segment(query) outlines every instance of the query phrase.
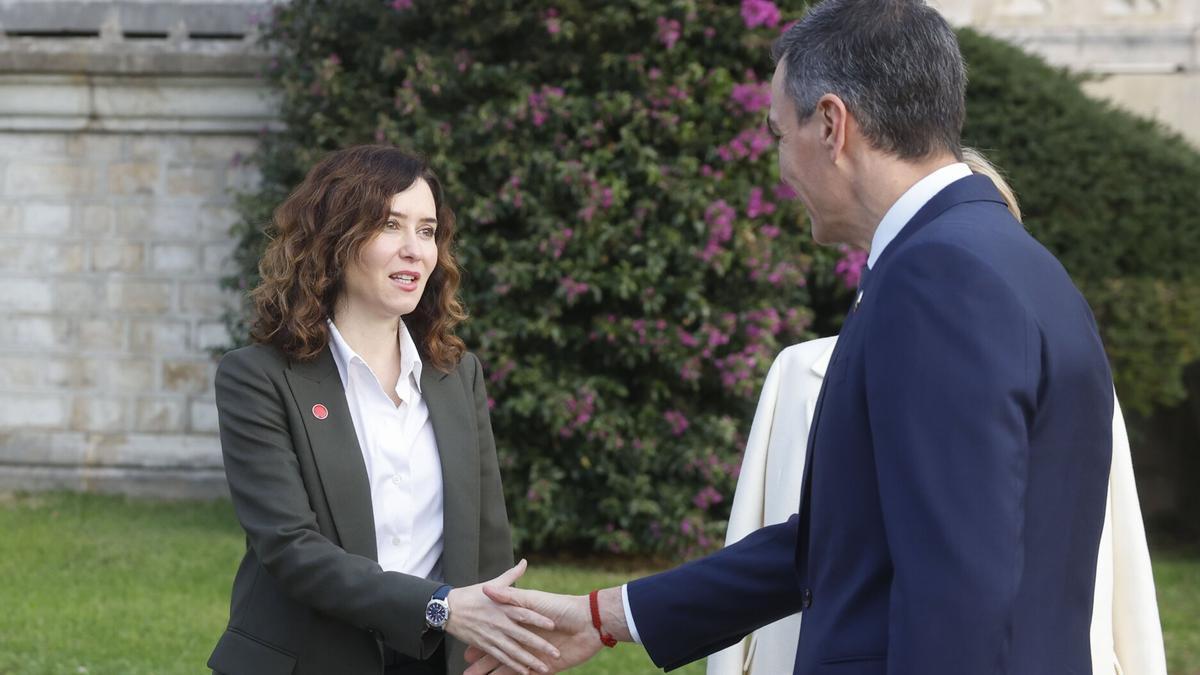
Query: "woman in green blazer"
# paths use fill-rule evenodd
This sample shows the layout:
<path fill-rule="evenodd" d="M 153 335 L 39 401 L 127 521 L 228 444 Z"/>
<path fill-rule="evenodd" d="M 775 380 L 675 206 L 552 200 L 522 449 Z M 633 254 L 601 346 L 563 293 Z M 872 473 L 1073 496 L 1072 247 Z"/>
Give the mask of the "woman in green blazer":
<path fill-rule="evenodd" d="M 460 274 L 453 253 L 455 222 L 438 180 L 421 159 L 388 146 L 361 146 L 333 153 L 318 163 L 274 214 L 272 238 L 260 264 L 262 282 L 251 294 L 256 312 L 251 345 L 225 354 L 216 374 L 216 394 L 224 465 L 235 510 L 246 535 L 247 549 L 234 579 L 229 623 L 207 665 L 228 675 L 323 674 L 404 675 L 462 673 L 467 642 L 502 657 L 519 670 L 543 670 L 531 652 L 552 653 L 554 649 L 527 629 L 553 626 L 545 617 L 494 604 L 482 594 L 482 581 L 508 586 L 524 571 L 524 561 L 515 567 L 481 365 L 452 330 L 465 316 L 457 296 Z"/>

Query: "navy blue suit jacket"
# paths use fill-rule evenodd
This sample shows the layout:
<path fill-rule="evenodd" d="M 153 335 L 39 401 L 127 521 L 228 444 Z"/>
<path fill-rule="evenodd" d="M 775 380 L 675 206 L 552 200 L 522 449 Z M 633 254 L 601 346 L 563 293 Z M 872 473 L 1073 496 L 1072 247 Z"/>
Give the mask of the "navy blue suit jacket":
<path fill-rule="evenodd" d="M 642 642 L 655 663 L 669 670 L 724 648 L 760 626 L 803 609 L 804 615 L 795 669 L 797 675 L 1041 675 L 1090 674 L 1089 630 L 1095 571 L 1111 455 L 1112 381 L 1091 311 L 1059 262 L 1013 219 L 989 178 L 971 175 L 948 186 L 921 209 L 884 251 L 864 284 L 862 303 L 847 318 L 825 378 L 807 448 L 808 458 L 799 513 L 783 524 L 763 529 L 711 556 L 629 584 L 629 602 Z"/>

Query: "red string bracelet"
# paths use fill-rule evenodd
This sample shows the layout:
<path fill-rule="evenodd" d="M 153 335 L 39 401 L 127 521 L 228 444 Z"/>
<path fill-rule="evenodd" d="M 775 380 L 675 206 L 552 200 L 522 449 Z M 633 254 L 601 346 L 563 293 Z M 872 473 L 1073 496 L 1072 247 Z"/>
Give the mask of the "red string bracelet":
<path fill-rule="evenodd" d="M 601 642 L 607 647 L 612 648 L 616 646 L 617 641 L 612 635 L 605 632 L 602 628 L 598 603 L 598 590 L 594 590 L 589 594 L 589 598 L 592 620 L 593 624 L 599 635 Z"/>

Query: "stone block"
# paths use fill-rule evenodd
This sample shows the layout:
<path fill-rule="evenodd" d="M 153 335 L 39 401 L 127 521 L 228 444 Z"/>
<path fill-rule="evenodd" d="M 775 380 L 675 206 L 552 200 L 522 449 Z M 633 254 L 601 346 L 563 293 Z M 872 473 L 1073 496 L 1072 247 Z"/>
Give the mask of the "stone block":
<path fill-rule="evenodd" d="M 5 132 L 0 134 L 0 157 L 26 160 L 31 157 L 65 157 L 68 134 L 54 133 L 22 133 Z"/>
<path fill-rule="evenodd" d="M 138 243 L 105 241 L 92 244 L 92 270 L 99 272 L 117 272 L 132 273 L 141 271 L 145 268 L 144 253 L 144 245 Z"/>
<path fill-rule="evenodd" d="M 235 242 L 229 240 L 224 242 L 205 244 L 202 249 L 202 271 L 214 275 L 223 275 L 232 274 L 235 269 L 232 258 L 235 247 Z"/>
<path fill-rule="evenodd" d="M 261 174 L 256 167 L 246 165 L 226 169 L 225 176 L 224 187 L 229 190 L 236 192 L 243 192 L 256 190 L 261 184 Z"/>
<path fill-rule="evenodd" d="M 228 347 L 232 341 L 225 323 L 221 321 L 202 321 L 197 324 L 194 343 L 197 349 L 206 351 L 210 349 Z"/>
<path fill-rule="evenodd" d="M 45 250 L 50 244 L 18 239 L 5 239 L 0 241 L 0 270 L 7 271 L 27 271 L 36 270 L 46 255 Z"/>
<path fill-rule="evenodd" d="M 131 393 L 147 393 L 155 390 L 156 380 L 156 370 L 154 362 L 148 358 L 140 359 L 116 359 L 109 357 L 95 357 L 81 359 L 80 381 L 87 383 L 80 388 L 90 388 L 112 395 Z"/>
<path fill-rule="evenodd" d="M 111 433 L 128 430 L 128 404 L 122 397 L 106 395 L 76 395 L 71 413 L 71 429 L 76 431 L 103 432 Z"/>
<path fill-rule="evenodd" d="M 137 401 L 136 408 L 135 431 L 141 432 L 164 433 L 177 433 L 185 431 L 185 397 L 170 397 L 163 395 L 158 395 L 153 397 L 140 397 Z"/>
<path fill-rule="evenodd" d="M 0 393 L 0 430 L 51 429 L 62 428 L 67 424 L 70 407 L 70 398 L 67 394 L 36 393 L 4 391 Z"/>
<path fill-rule="evenodd" d="M 115 208 L 105 205 L 87 205 L 76 209 L 76 225 L 79 232 L 86 235 L 106 235 L 112 232 L 115 215 Z"/>
<path fill-rule="evenodd" d="M 231 163 L 235 157 L 246 157 L 256 150 L 258 143 L 256 138 L 252 136 L 196 136 L 191 139 L 190 144 L 189 156 L 198 160 L 212 160 L 218 163 L 225 164 Z"/>
<path fill-rule="evenodd" d="M 119 195 L 152 195 L 157 192 L 160 178 L 160 168 L 158 164 L 153 162 L 119 162 L 108 165 L 109 189 L 111 193 Z"/>
<path fill-rule="evenodd" d="M 185 205 L 159 205 L 128 205 L 120 207 L 117 212 L 116 229 L 119 234 L 142 236 L 153 236 L 159 239 L 184 240 L 198 240 L 198 227 L 199 213 L 197 207 Z"/>
<path fill-rule="evenodd" d="M 23 229 L 27 234 L 50 237 L 61 236 L 69 231 L 71 218 L 70 207 L 64 204 L 31 203 L 24 206 L 24 224 Z"/>
<path fill-rule="evenodd" d="M 161 319 L 136 319 L 131 322 L 130 347 L 137 353 L 150 353 L 158 355 L 177 355 L 190 353 L 191 347 L 188 339 L 189 327 L 186 322 L 163 318 Z"/>
<path fill-rule="evenodd" d="M 57 312 L 93 312 L 103 308 L 107 282 L 101 279 L 93 280 L 73 278 L 55 280 L 54 285 L 54 307 Z"/>
<path fill-rule="evenodd" d="M 119 135 L 87 133 L 80 133 L 69 136 L 66 141 L 66 150 L 69 155 L 86 160 L 114 160 L 123 158 L 125 154 L 125 144 L 127 137 Z"/>
<path fill-rule="evenodd" d="M 199 210 L 198 224 L 206 239 L 213 241 L 228 241 L 230 237 L 230 227 L 240 219 L 237 212 L 232 206 L 220 205 L 208 205 Z"/>
<path fill-rule="evenodd" d="M 155 272 L 196 272 L 199 266 L 198 260 L 200 251 L 196 245 L 168 244 L 160 244 L 152 246 L 152 267 Z"/>
<path fill-rule="evenodd" d="M 193 394 L 202 394 L 210 387 L 215 373 L 215 365 L 210 361 L 181 360 L 169 359 L 163 361 L 161 371 L 162 387 L 163 391 Z"/>
<path fill-rule="evenodd" d="M 169 467 L 218 468 L 222 466 L 219 440 L 213 435 L 189 435 L 166 433 L 134 433 L 107 447 L 96 447 L 95 456 L 107 463 L 117 463 L 128 466 L 153 467 Z"/>
<path fill-rule="evenodd" d="M 73 274 L 85 271 L 87 258 L 85 245 L 77 243 L 73 244 L 58 244 L 48 240 L 16 239 L 0 239 L 0 270 L 31 272 L 43 275 L 52 274 Z"/>
<path fill-rule="evenodd" d="M 74 163 L 37 163 L 29 162 L 22 165 L 18 171 L 7 171 L 5 178 L 5 194 L 13 196 L 80 196 L 94 194 L 98 186 L 97 172 L 91 167 Z"/>
<path fill-rule="evenodd" d="M 78 357 L 53 357 L 45 359 L 44 363 L 45 367 L 44 380 L 47 385 L 55 387 L 74 389 L 89 389 L 95 387 L 97 382 L 94 378 L 101 374 L 88 367 L 86 360 Z"/>
<path fill-rule="evenodd" d="M 56 271 L 60 273 L 79 273 L 86 269 L 87 254 L 85 244 L 61 244 L 50 249 L 53 257 L 47 260 L 43 270 Z"/>
<path fill-rule="evenodd" d="M 7 312 L 17 311 L 40 312 L 50 311 L 55 305 L 53 283 L 47 279 L 33 278 L 2 278 L 0 282 L 4 288 L 4 292 L 0 294 L 0 310 Z"/>
<path fill-rule="evenodd" d="M 26 355 L 19 356 L 15 355 L 0 356 L 0 388 L 32 388 L 41 384 L 42 376 L 45 369 L 40 359 Z"/>
<path fill-rule="evenodd" d="M 198 282 L 186 282 L 181 285 L 181 292 L 180 309 L 185 312 L 207 317 L 217 317 L 221 316 L 232 299 L 232 294 L 220 288 L 217 279 Z"/>
<path fill-rule="evenodd" d="M 215 401 L 208 397 L 203 399 L 191 400 L 190 406 L 189 431 L 193 433 L 218 433 L 219 429 L 218 418 Z"/>
<path fill-rule="evenodd" d="M 167 171 L 167 193 L 172 196 L 209 197 L 221 195 L 221 187 L 217 171 L 210 168 L 200 168 L 192 166 L 170 166 Z"/>
<path fill-rule="evenodd" d="M 48 350 L 66 346 L 70 339 L 71 333 L 69 321 L 66 317 L 40 316 L 8 315 L 0 323 L 0 347 L 36 348 Z"/>
<path fill-rule="evenodd" d="M 108 286 L 107 305 L 110 310 L 130 314 L 163 314 L 170 308 L 171 283 L 164 281 L 126 280 L 115 280 Z"/>
<path fill-rule="evenodd" d="M 86 351 L 117 351 L 123 349 L 126 342 L 127 324 L 124 319 L 116 318 L 83 318 L 79 320 L 77 344 L 80 349 Z"/>
<path fill-rule="evenodd" d="M 77 465 L 86 461 L 90 443 L 87 434 L 76 432 L 20 430 L 8 433 L 0 434 L 0 462 L 11 464 L 40 464 Z"/>
<path fill-rule="evenodd" d="M 23 210 L 15 204 L 0 203 L 0 232 L 5 233 L 14 233 L 23 232 Z"/>
<path fill-rule="evenodd" d="M 178 157 L 187 157 L 192 147 L 188 137 L 180 135 L 165 135 L 156 134 L 134 136 L 129 145 L 130 157 L 139 160 L 172 159 Z"/>

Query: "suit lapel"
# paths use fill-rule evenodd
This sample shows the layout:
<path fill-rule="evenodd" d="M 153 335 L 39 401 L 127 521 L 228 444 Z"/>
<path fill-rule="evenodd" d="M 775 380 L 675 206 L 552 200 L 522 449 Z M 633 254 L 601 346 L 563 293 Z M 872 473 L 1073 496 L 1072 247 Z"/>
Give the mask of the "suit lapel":
<path fill-rule="evenodd" d="M 478 571 L 480 474 L 473 404 L 469 401 L 458 370 L 450 374 L 440 372 L 426 364 L 421 377 L 422 394 L 427 405 L 440 457 L 443 481 L 443 573 L 446 582 L 455 585 L 475 584 Z"/>
<path fill-rule="evenodd" d="M 378 560 L 372 502 L 368 475 L 347 402 L 344 388 L 330 350 L 327 346 L 315 360 L 307 362 L 294 362 L 285 374 L 298 405 L 331 514 L 342 547 L 348 552 Z M 327 417 L 318 419 L 316 406 L 324 406 Z"/>

